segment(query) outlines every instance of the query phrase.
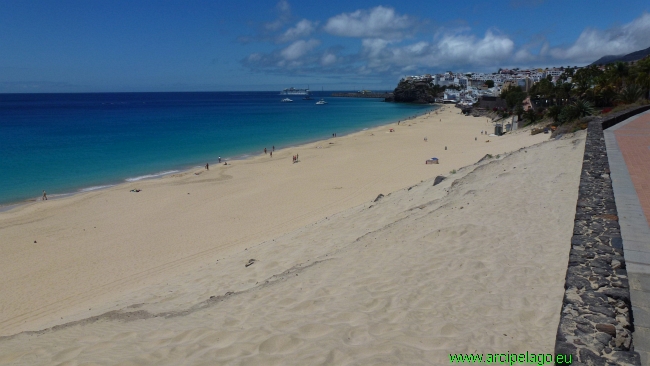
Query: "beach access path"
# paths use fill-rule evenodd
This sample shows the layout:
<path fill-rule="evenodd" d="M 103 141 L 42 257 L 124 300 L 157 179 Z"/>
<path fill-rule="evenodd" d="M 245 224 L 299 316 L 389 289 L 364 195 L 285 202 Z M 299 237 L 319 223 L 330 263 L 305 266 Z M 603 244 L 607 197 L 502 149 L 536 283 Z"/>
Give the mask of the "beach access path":
<path fill-rule="evenodd" d="M 646 112 L 630 118 L 604 131 L 612 181 L 620 223 L 626 266 L 629 279 L 634 327 L 633 339 L 636 352 L 640 353 L 643 366 L 650 363 L 650 112 Z"/>

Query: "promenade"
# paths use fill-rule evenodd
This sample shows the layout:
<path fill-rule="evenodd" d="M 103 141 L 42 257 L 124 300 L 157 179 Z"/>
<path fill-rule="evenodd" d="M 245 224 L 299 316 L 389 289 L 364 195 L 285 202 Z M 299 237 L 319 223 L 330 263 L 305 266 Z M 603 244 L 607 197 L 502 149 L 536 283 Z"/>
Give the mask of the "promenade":
<path fill-rule="evenodd" d="M 635 351 L 639 352 L 643 366 L 650 364 L 650 111 L 632 117 L 604 131 L 614 193 L 619 216 L 619 220 L 630 287 L 630 292 L 635 328 L 633 335 Z"/>

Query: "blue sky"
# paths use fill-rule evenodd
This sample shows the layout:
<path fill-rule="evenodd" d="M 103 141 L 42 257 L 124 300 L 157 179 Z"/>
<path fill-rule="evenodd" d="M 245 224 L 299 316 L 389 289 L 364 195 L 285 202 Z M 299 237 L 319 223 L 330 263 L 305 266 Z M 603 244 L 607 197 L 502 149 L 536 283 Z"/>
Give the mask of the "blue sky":
<path fill-rule="evenodd" d="M 650 1 L 556 0 L 442 1 L 280 1 L 146 1 L 128 0 L 3 1 L 0 16 L 0 93 L 31 92 L 229 91 L 248 90 L 278 90 L 290 86 L 329 90 L 392 89 L 403 75 L 452 71 L 494 72 L 500 67 L 533 67 L 586 65 L 604 55 L 623 54 L 650 47 Z"/>

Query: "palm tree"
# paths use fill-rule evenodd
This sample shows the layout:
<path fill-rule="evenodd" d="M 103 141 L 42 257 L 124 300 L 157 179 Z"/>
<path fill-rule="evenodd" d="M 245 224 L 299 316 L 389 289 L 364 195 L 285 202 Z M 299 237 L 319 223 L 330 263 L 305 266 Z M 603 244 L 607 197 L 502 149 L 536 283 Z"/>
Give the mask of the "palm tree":
<path fill-rule="evenodd" d="M 630 84 L 621 91 L 616 99 L 625 103 L 630 104 L 635 102 L 642 98 L 644 94 L 642 88 L 634 84 Z"/>
<path fill-rule="evenodd" d="M 650 89 L 650 74 L 647 73 L 643 71 L 639 71 L 636 73 L 635 84 L 637 85 L 642 89 L 643 93 L 644 96 L 648 99 L 650 99 L 649 95 Z"/>
<path fill-rule="evenodd" d="M 560 106 L 555 105 L 548 108 L 546 114 L 553 119 L 554 122 L 558 122 L 558 118 L 560 114 L 562 109 Z"/>
<path fill-rule="evenodd" d="M 557 103 L 558 104 L 566 105 L 568 103 L 570 96 L 571 98 L 571 93 L 573 86 L 573 84 L 569 83 L 561 83 L 563 84 L 558 84 L 555 88 L 555 93 L 558 100 Z"/>
<path fill-rule="evenodd" d="M 580 118 L 588 116 L 593 115 L 594 111 L 593 105 L 589 102 L 585 100 L 579 99 L 572 103 L 571 108 L 573 108 L 573 111 L 578 118 Z"/>
<path fill-rule="evenodd" d="M 525 113 L 525 118 L 531 122 L 529 123 L 534 123 L 537 119 L 537 115 L 533 109 L 531 108 L 532 109 L 528 109 Z"/>
<path fill-rule="evenodd" d="M 629 74 L 629 66 L 625 63 L 620 61 L 610 65 L 609 70 L 608 70 L 613 83 L 617 84 L 619 91 L 625 86 L 625 79 Z"/>
<path fill-rule="evenodd" d="M 599 86 L 595 87 L 595 95 L 596 99 L 599 103 L 600 106 L 610 106 L 616 97 L 616 93 L 614 89 L 611 85 L 607 85 L 603 87 Z"/>
<path fill-rule="evenodd" d="M 520 104 L 515 107 L 515 114 L 516 114 L 518 118 L 517 119 L 519 122 L 522 118 L 521 117 L 524 112 L 525 112 L 523 106 Z"/>

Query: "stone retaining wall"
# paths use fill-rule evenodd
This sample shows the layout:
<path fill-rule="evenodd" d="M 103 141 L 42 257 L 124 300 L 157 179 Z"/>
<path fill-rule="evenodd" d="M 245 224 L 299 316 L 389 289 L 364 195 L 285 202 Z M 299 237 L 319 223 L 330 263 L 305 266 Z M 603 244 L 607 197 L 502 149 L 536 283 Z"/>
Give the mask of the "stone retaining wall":
<path fill-rule="evenodd" d="M 649 105 L 628 112 L 589 122 L 588 127 L 570 254 L 565 284 L 565 294 L 556 339 L 555 354 L 572 354 L 573 365 L 640 365 L 640 355 L 634 351 L 632 338 L 633 318 L 627 274 L 617 213 L 603 132 L 603 128 L 608 128 L 634 115 L 649 110 Z"/>

